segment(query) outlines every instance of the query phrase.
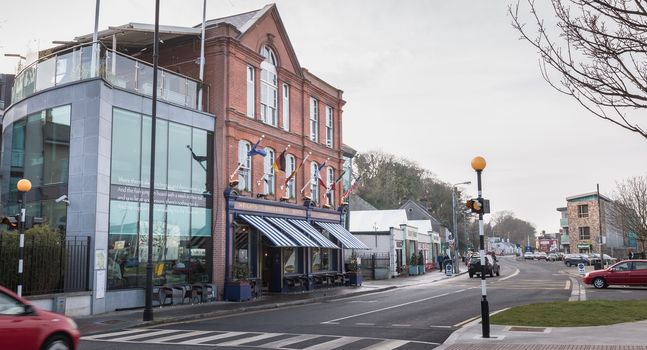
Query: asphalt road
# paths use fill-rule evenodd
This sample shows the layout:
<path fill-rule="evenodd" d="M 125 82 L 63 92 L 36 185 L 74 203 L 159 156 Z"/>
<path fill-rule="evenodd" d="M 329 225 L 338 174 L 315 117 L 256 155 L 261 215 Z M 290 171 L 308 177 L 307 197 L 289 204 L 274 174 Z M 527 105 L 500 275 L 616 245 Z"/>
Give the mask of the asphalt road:
<path fill-rule="evenodd" d="M 433 283 L 394 289 L 383 292 L 313 304 L 252 312 L 190 322 L 158 326 L 153 329 L 125 330 L 121 333 L 113 333 L 82 338 L 80 350 L 111 349 L 202 349 L 212 347 L 220 349 L 302 349 L 313 350 L 338 348 L 349 349 L 431 349 L 444 342 L 451 333 L 467 322 L 480 317 L 481 283 L 479 278 L 469 278 L 467 274 Z M 500 258 L 501 277 L 487 277 L 487 298 L 491 312 L 517 305 L 541 302 L 568 300 L 571 295 L 572 274 L 577 274 L 577 267 L 568 268 L 562 262 L 518 261 L 511 257 Z M 588 286 L 585 290 L 588 299 L 637 299 L 646 297 L 647 289 L 634 288 L 598 290 Z"/>

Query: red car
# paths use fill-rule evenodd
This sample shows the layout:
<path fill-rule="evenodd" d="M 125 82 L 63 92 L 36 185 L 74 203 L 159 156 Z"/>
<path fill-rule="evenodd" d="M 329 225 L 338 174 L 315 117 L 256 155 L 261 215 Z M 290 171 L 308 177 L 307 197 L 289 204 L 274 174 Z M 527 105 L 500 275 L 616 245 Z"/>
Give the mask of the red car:
<path fill-rule="evenodd" d="M 587 273 L 583 278 L 583 282 L 587 284 L 592 284 L 596 289 L 605 288 L 610 285 L 640 285 L 647 286 L 647 260 L 624 260 L 602 270 L 598 270 Z"/>
<path fill-rule="evenodd" d="M 73 350 L 77 348 L 80 336 L 76 323 L 66 316 L 42 310 L 32 305 L 26 300 L 19 297 L 8 289 L 0 286 L 0 348 L 16 350 Z"/>

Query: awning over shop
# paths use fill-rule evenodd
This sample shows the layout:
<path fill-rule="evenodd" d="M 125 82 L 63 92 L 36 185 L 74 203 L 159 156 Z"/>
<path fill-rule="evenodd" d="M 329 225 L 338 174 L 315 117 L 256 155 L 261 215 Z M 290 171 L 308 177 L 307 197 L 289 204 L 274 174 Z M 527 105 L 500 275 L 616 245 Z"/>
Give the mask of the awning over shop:
<path fill-rule="evenodd" d="M 322 247 L 325 248 L 334 248 L 339 249 L 339 247 L 325 237 L 316 229 L 312 226 L 306 221 L 304 220 L 288 219 L 289 222 L 293 224 L 305 233 Z"/>
<path fill-rule="evenodd" d="M 298 247 L 299 245 L 294 242 L 289 238 L 285 234 L 278 230 L 268 222 L 262 217 L 258 216 L 241 214 L 240 217 L 260 231 L 264 235 L 277 247 Z"/>
<path fill-rule="evenodd" d="M 325 229 L 341 242 L 343 247 L 349 249 L 370 249 L 363 243 L 351 233 L 342 226 L 338 224 L 334 223 L 320 222 L 315 222 L 316 224 Z"/>
<path fill-rule="evenodd" d="M 265 217 L 265 219 L 269 221 L 288 235 L 301 246 L 306 247 L 320 247 L 320 245 L 316 243 L 295 227 L 286 221 L 285 219 L 272 217 Z"/>

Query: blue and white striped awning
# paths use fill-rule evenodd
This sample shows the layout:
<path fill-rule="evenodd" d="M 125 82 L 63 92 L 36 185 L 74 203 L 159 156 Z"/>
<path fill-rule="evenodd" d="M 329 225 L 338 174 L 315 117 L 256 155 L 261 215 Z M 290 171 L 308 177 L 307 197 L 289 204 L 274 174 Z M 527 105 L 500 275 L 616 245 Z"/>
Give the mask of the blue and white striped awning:
<path fill-rule="evenodd" d="M 288 235 L 301 246 L 306 247 L 320 247 L 320 245 L 316 243 L 295 227 L 288 223 L 285 219 L 272 217 L 265 217 L 265 219 L 272 223 Z"/>
<path fill-rule="evenodd" d="M 343 247 L 349 249 L 370 249 L 362 242 L 351 233 L 342 226 L 338 224 L 334 223 L 320 222 L 314 222 L 318 225 L 326 230 L 341 242 Z"/>
<path fill-rule="evenodd" d="M 307 234 L 322 247 L 327 248 L 332 248 L 339 249 L 339 247 L 324 236 L 316 229 L 312 226 L 306 221 L 304 220 L 288 219 L 289 222 L 293 224 Z"/>
<path fill-rule="evenodd" d="M 240 214 L 239 216 L 260 231 L 277 247 L 298 247 L 299 245 L 294 242 L 284 234 L 269 223 L 262 217 L 252 215 Z"/>

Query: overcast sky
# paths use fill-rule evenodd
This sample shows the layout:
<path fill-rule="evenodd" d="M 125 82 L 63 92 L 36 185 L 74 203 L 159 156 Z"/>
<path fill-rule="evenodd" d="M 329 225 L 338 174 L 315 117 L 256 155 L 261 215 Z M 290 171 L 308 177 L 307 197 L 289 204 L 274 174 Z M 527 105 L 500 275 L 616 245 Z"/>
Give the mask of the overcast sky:
<path fill-rule="evenodd" d="M 360 152 L 377 150 L 405 157 L 432 171 L 440 180 L 450 183 L 472 180 L 473 184 L 464 188 L 469 193 L 476 195 L 476 176 L 469 163 L 474 156 L 481 155 L 488 161 L 483 176 L 483 196 L 490 199 L 493 211 L 508 210 L 535 225 L 538 231 L 558 232 L 560 215 L 555 209 L 566 204 L 565 197 L 595 191 L 599 182 L 602 194 L 612 194 L 616 181 L 647 174 L 647 141 L 590 115 L 573 100 L 553 90 L 541 79 L 536 51 L 528 44 L 519 40 L 506 11 L 508 1 L 344 0 L 277 0 L 278 9 L 301 65 L 343 91 L 345 99 L 343 141 Z M 22 0 L 4 2 L 0 17 L 0 73 L 13 73 L 17 59 L 4 57 L 4 53 L 25 53 L 28 48 L 49 48 L 53 40 L 69 40 L 92 31 L 95 6 L 92 0 Z M 104 0 L 101 5 L 99 30 L 131 22 L 154 23 L 154 0 Z M 201 23 L 202 0 L 161 0 L 160 23 L 168 25 L 191 26 Z M 269 2 L 254 0 L 207 0 L 207 20 L 262 8 Z"/>

